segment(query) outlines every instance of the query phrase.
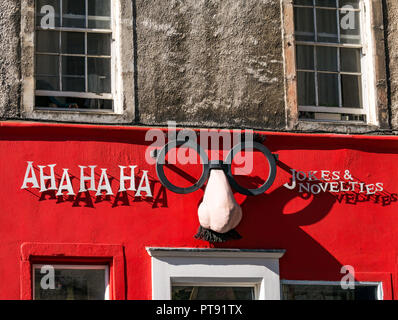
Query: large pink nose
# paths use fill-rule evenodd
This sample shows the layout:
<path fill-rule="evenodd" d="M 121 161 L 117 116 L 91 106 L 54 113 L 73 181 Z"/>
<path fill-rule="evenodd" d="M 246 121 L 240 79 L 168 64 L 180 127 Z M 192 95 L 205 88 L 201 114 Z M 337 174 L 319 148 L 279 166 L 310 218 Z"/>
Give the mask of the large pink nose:
<path fill-rule="evenodd" d="M 206 188 L 203 200 L 198 209 L 199 222 L 203 228 L 211 230 L 218 233 L 226 233 L 238 226 L 242 218 L 242 210 L 236 201 L 227 178 L 223 170 L 221 169 L 214 169 L 210 171 L 210 176 Z"/>

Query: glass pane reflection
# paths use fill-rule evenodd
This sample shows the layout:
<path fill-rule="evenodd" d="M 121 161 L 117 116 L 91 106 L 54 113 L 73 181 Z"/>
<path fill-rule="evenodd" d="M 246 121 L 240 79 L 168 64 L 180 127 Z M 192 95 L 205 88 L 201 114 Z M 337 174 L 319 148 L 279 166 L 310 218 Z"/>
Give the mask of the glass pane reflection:
<path fill-rule="evenodd" d="M 172 300 L 254 300 L 254 287 L 231 287 L 191 286 L 172 286 Z"/>

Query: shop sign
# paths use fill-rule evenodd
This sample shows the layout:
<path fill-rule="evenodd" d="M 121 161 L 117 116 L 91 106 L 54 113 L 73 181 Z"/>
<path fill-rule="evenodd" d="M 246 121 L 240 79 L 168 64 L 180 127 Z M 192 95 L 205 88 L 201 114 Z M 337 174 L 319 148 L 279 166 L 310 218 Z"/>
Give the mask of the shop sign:
<path fill-rule="evenodd" d="M 336 193 L 345 192 L 356 192 L 370 195 L 375 194 L 378 192 L 383 192 L 384 188 L 383 183 L 379 182 L 368 184 L 355 180 L 349 170 L 345 170 L 344 172 L 338 171 L 323 170 L 317 171 L 299 171 L 291 168 L 292 176 L 292 180 L 290 184 L 289 183 L 283 184 L 286 188 L 291 190 L 296 189 L 301 193 L 310 193 L 315 195 L 324 192 Z"/>
<path fill-rule="evenodd" d="M 378 204 L 384 207 L 392 204 L 398 202 L 398 194 L 388 192 L 385 188 L 384 183 L 380 182 L 366 183 L 354 177 L 349 170 L 339 171 L 334 170 L 301 171 L 290 168 L 292 175 L 291 182 L 284 184 L 284 187 L 290 190 L 297 190 L 303 197 L 312 195 L 315 196 L 324 193 L 329 193 L 335 196 L 338 202 L 350 205 L 355 205 L 362 202 L 369 202 Z"/>
<path fill-rule="evenodd" d="M 23 183 L 20 189 L 26 189 L 33 188 L 40 189 L 40 192 L 46 192 L 50 190 L 57 190 L 56 196 L 62 196 L 64 191 L 69 196 L 76 195 L 74 188 L 71 181 L 71 176 L 67 167 L 62 169 L 62 176 L 58 186 L 56 182 L 55 171 L 56 164 L 44 165 L 38 165 L 39 173 L 37 177 L 32 161 L 28 161 Z M 134 165 L 126 166 L 119 166 L 120 171 L 119 180 L 119 185 L 118 192 L 135 191 L 135 197 L 142 197 L 140 196 L 153 197 L 152 192 L 148 177 L 148 170 L 141 170 L 141 178 L 137 188 L 136 183 L 136 173 L 138 166 Z M 80 171 L 80 186 L 78 193 L 90 191 L 95 191 L 97 196 L 101 196 L 104 191 L 106 195 L 114 195 L 107 172 L 107 168 L 100 168 L 101 173 L 97 184 L 96 179 L 96 165 L 84 166 L 79 165 Z M 49 175 L 44 172 L 49 170 Z M 89 186 L 87 189 L 86 182 Z"/>

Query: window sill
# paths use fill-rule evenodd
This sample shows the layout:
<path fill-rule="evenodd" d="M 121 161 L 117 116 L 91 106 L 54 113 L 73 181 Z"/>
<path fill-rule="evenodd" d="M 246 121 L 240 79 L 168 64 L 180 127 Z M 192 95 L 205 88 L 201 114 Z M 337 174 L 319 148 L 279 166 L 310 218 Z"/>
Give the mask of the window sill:
<path fill-rule="evenodd" d="M 26 111 L 22 114 L 24 120 L 54 121 L 59 122 L 80 123 L 101 124 L 131 124 L 134 120 L 134 110 L 126 110 L 122 113 L 116 113 L 111 110 L 81 110 L 61 109 L 39 108 L 35 108 L 31 111 Z"/>
<path fill-rule="evenodd" d="M 299 119 L 295 129 L 299 131 L 320 131 L 333 133 L 356 134 L 361 134 L 370 132 L 381 131 L 380 126 L 376 125 L 369 124 L 357 121 L 353 121 L 317 120 L 303 120 Z"/>
<path fill-rule="evenodd" d="M 51 112 L 71 114 L 97 114 L 116 115 L 114 116 L 121 115 L 116 113 L 112 110 L 89 109 L 78 109 L 58 108 L 40 108 L 36 107 L 33 112 L 42 112 L 44 113 Z"/>
<path fill-rule="evenodd" d="M 364 122 L 360 121 L 341 120 L 324 120 L 306 119 L 299 119 L 299 123 L 300 122 L 306 123 L 304 122 L 313 123 L 321 123 L 337 125 L 343 125 L 366 126 L 370 126 L 370 125 Z"/>

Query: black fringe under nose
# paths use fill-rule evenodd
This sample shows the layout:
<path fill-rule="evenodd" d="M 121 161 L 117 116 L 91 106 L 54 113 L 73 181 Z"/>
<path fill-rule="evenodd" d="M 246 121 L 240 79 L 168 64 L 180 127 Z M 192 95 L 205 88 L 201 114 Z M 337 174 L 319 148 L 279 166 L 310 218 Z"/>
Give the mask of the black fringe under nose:
<path fill-rule="evenodd" d="M 226 242 L 232 240 L 238 240 L 242 238 L 242 236 L 234 229 L 233 229 L 226 233 L 219 233 L 205 228 L 201 226 L 200 226 L 197 233 L 194 237 L 195 238 L 199 240 L 202 240 L 207 241 L 211 243 L 221 243 Z"/>

